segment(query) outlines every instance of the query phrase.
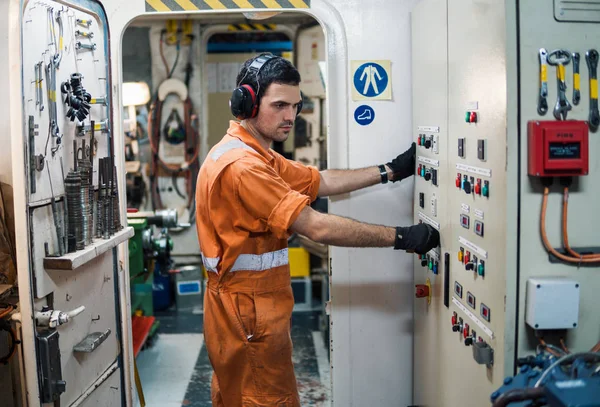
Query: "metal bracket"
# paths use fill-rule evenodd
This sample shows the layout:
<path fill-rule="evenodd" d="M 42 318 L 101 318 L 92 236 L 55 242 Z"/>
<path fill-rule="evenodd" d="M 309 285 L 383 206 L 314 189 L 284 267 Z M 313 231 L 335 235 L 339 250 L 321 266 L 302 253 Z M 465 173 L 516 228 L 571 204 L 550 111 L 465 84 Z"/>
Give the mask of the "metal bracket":
<path fill-rule="evenodd" d="M 111 334 L 111 330 L 107 329 L 104 333 L 100 332 L 94 332 L 90 334 L 74 347 L 72 351 L 76 352 L 91 353 L 97 349 Z"/>

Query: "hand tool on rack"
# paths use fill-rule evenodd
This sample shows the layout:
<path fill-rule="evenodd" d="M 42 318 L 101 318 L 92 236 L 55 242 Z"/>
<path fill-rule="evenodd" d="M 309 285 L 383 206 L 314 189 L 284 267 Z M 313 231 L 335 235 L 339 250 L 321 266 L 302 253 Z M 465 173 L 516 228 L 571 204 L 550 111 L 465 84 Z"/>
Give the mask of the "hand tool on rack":
<path fill-rule="evenodd" d="M 104 159 L 100 158 L 98 166 L 98 197 L 97 201 L 96 224 L 96 237 L 103 237 L 104 221 L 104 212 L 103 214 L 104 206 L 104 196 L 105 192 L 104 183 L 104 175 L 103 171 Z"/>
<path fill-rule="evenodd" d="M 63 243 L 64 247 L 67 252 L 69 251 L 69 244 L 68 240 L 69 230 L 69 217 L 67 199 L 67 191 L 65 182 L 64 165 L 63 167 L 62 155 L 60 158 L 61 173 L 63 184 L 64 197 L 63 202 L 63 220 L 64 218 L 63 227 Z"/>
<path fill-rule="evenodd" d="M 580 71 L 579 67 L 580 63 L 580 54 L 577 52 L 572 53 L 573 67 L 573 96 L 572 100 L 574 105 L 578 105 L 580 100 Z"/>
<path fill-rule="evenodd" d="M 59 40 L 57 48 L 57 52 L 54 57 L 54 63 L 57 69 L 59 68 L 62 57 L 63 43 L 63 25 L 61 13 L 62 15 L 63 11 L 58 11 L 56 19 L 57 22 L 59 27 Z"/>
<path fill-rule="evenodd" d="M 94 127 L 94 131 L 99 131 L 103 133 L 107 133 L 109 129 L 108 123 L 108 119 L 106 119 L 100 122 L 95 122 Z M 91 125 L 81 125 L 83 126 L 78 126 L 77 131 L 77 136 L 83 136 L 89 132 L 91 131 Z"/>
<path fill-rule="evenodd" d="M 60 145 L 59 130 L 56 105 L 56 67 L 53 60 L 50 60 L 46 67 L 46 82 L 47 87 L 50 121 L 50 127 L 52 136 L 57 138 L 56 143 Z"/>
<path fill-rule="evenodd" d="M 81 31 L 76 29 L 75 34 L 78 37 L 80 37 L 92 39 L 94 35 L 94 33 L 90 31 L 88 32 Z"/>
<path fill-rule="evenodd" d="M 600 124 L 600 114 L 598 108 L 598 93 L 597 70 L 599 55 L 595 49 L 591 49 L 586 52 L 586 61 L 589 72 L 589 88 L 590 99 L 589 116 L 588 120 L 590 129 L 594 132 Z"/>
<path fill-rule="evenodd" d="M 95 190 L 93 182 L 94 165 L 94 161 L 95 137 L 95 121 L 92 120 L 90 124 L 91 129 L 90 146 L 89 161 L 90 159 L 90 177 L 89 181 L 90 185 L 90 196 L 89 200 L 90 204 L 90 225 L 91 227 L 89 231 L 90 236 L 95 236 L 94 219 L 93 215 L 95 206 Z"/>
<path fill-rule="evenodd" d="M 65 186 L 68 206 L 69 220 L 69 246 L 68 251 L 71 252 L 83 249 L 85 245 L 82 226 L 83 222 L 82 215 L 82 207 L 83 207 L 81 190 L 82 188 L 81 177 L 78 170 L 77 149 L 77 142 L 73 140 L 74 170 L 69 172 L 65 181 Z"/>
<path fill-rule="evenodd" d="M 107 98 L 106 96 L 102 96 L 104 97 L 93 98 L 90 100 L 90 104 L 100 104 L 106 106 L 107 106 Z"/>
<path fill-rule="evenodd" d="M 63 256 L 65 254 L 65 250 L 63 244 L 64 243 L 62 233 L 62 226 L 59 217 L 58 210 L 53 190 L 51 178 L 51 174 L 47 165 L 47 168 L 49 180 L 51 193 L 51 202 L 53 218 L 55 226 L 56 234 L 57 239 L 58 243 L 59 256 Z"/>
<path fill-rule="evenodd" d="M 77 51 L 84 50 L 88 50 L 95 51 L 96 49 L 96 43 L 89 44 L 85 44 L 81 42 L 78 41 L 75 45 L 75 47 Z"/>
<path fill-rule="evenodd" d="M 36 182 L 35 171 L 42 171 L 44 166 L 44 156 L 40 154 L 39 156 L 35 156 L 35 138 L 38 134 L 37 130 L 38 126 L 34 121 L 34 116 L 30 115 L 28 120 L 29 146 L 30 168 L 30 193 L 36 193 Z"/>
<path fill-rule="evenodd" d="M 111 204 L 112 200 L 111 198 L 110 171 L 110 158 L 106 157 L 104 163 L 105 190 L 104 203 L 104 228 L 103 235 L 106 240 L 110 237 L 112 216 L 111 213 L 112 208 Z"/>
<path fill-rule="evenodd" d="M 36 87 L 36 92 L 37 98 L 39 102 L 39 110 L 41 113 L 44 109 L 42 84 L 43 78 L 42 70 L 43 72 L 42 64 L 43 66 L 43 61 L 42 61 L 37 64 L 36 65 L 36 76 L 37 80 Z"/>
<path fill-rule="evenodd" d="M 547 113 L 548 108 L 547 99 L 548 94 L 547 75 L 547 52 L 545 48 L 541 48 L 539 51 L 540 71 L 540 94 L 539 94 L 537 110 L 539 114 L 543 116 Z"/>
<path fill-rule="evenodd" d="M 40 82 L 39 77 L 38 66 L 37 62 L 34 66 L 34 71 L 35 79 L 34 84 L 35 82 L 35 95 L 36 107 L 39 107 L 40 103 L 40 95 L 38 87 Z"/>
<path fill-rule="evenodd" d="M 92 22 L 92 20 L 88 19 L 76 19 L 76 24 L 80 26 L 89 28 L 91 26 Z"/>
<path fill-rule="evenodd" d="M 110 224 L 113 225 L 113 234 L 122 229 L 122 226 L 120 220 L 119 200 L 118 193 L 118 185 L 117 180 L 116 167 L 114 164 L 114 155 L 112 161 L 113 162 L 112 171 L 113 200 L 113 222 Z"/>
<path fill-rule="evenodd" d="M 565 67 L 571 60 L 571 54 L 569 51 L 562 49 L 558 49 L 548 53 L 548 64 L 556 66 L 557 78 L 557 84 L 558 98 L 553 113 L 556 120 L 566 120 L 568 112 L 573 108 L 567 99 L 566 94 L 567 86 L 565 81 L 566 73 Z"/>
<path fill-rule="evenodd" d="M 86 145 L 85 138 L 82 142 L 82 147 L 78 149 L 77 153 L 79 174 L 81 178 L 81 191 L 82 213 L 82 225 L 84 241 L 87 246 L 92 243 L 92 236 L 90 232 L 92 231 L 90 221 L 91 223 L 90 207 L 91 209 L 90 196 L 91 165 L 88 159 L 89 155 Z M 81 152 L 81 157 L 79 160 L 79 152 Z"/>

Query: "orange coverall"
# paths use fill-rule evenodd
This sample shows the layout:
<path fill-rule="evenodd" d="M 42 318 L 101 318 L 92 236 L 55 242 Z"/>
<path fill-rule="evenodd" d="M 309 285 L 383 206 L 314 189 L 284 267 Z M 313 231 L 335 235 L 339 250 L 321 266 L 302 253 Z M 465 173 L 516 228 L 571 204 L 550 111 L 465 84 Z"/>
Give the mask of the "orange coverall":
<path fill-rule="evenodd" d="M 291 316 L 294 303 L 289 269 L 287 241 L 289 229 L 303 208 L 316 199 L 320 181 L 319 170 L 287 159 L 270 149 L 266 151 L 238 122 L 232 121 L 226 135 L 209 153 L 199 172 L 196 193 L 196 222 L 203 262 L 208 274 L 207 289 L 204 300 L 204 327 L 205 341 L 210 361 L 214 370 L 211 393 L 214 406 L 238 407 L 300 407 L 292 359 L 292 346 L 290 330 Z"/>

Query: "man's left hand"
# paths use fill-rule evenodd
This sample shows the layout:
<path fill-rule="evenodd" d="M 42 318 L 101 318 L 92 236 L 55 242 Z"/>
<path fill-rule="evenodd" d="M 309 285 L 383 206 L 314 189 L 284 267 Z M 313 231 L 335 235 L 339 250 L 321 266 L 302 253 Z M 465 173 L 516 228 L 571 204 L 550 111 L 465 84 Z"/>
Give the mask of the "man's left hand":
<path fill-rule="evenodd" d="M 400 181 L 414 174 L 415 168 L 416 142 L 413 142 L 410 148 L 398 156 L 390 162 L 386 164 L 393 172 L 391 179 L 392 182 Z"/>

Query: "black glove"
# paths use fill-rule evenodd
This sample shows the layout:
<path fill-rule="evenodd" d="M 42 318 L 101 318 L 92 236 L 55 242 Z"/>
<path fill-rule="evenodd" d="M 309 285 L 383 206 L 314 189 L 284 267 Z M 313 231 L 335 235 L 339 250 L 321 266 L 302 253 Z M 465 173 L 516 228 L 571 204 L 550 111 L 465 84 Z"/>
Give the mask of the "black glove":
<path fill-rule="evenodd" d="M 417 225 L 406 227 L 396 227 L 396 236 L 394 248 L 396 250 L 400 250 L 413 251 L 418 254 L 425 254 L 430 250 L 440 245 L 440 236 L 438 231 L 429 225 L 424 223 L 421 223 Z"/>
<path fill-rule="evenodd" d="M 399 155 L 393 160 L 387 163 L 393 173 L 393 182 L 399 181 L 410 176 L 414 174 L 415 170 L 415 165 L 416 145 L 414 141 L 410 148 L 403 153 Z"/>

